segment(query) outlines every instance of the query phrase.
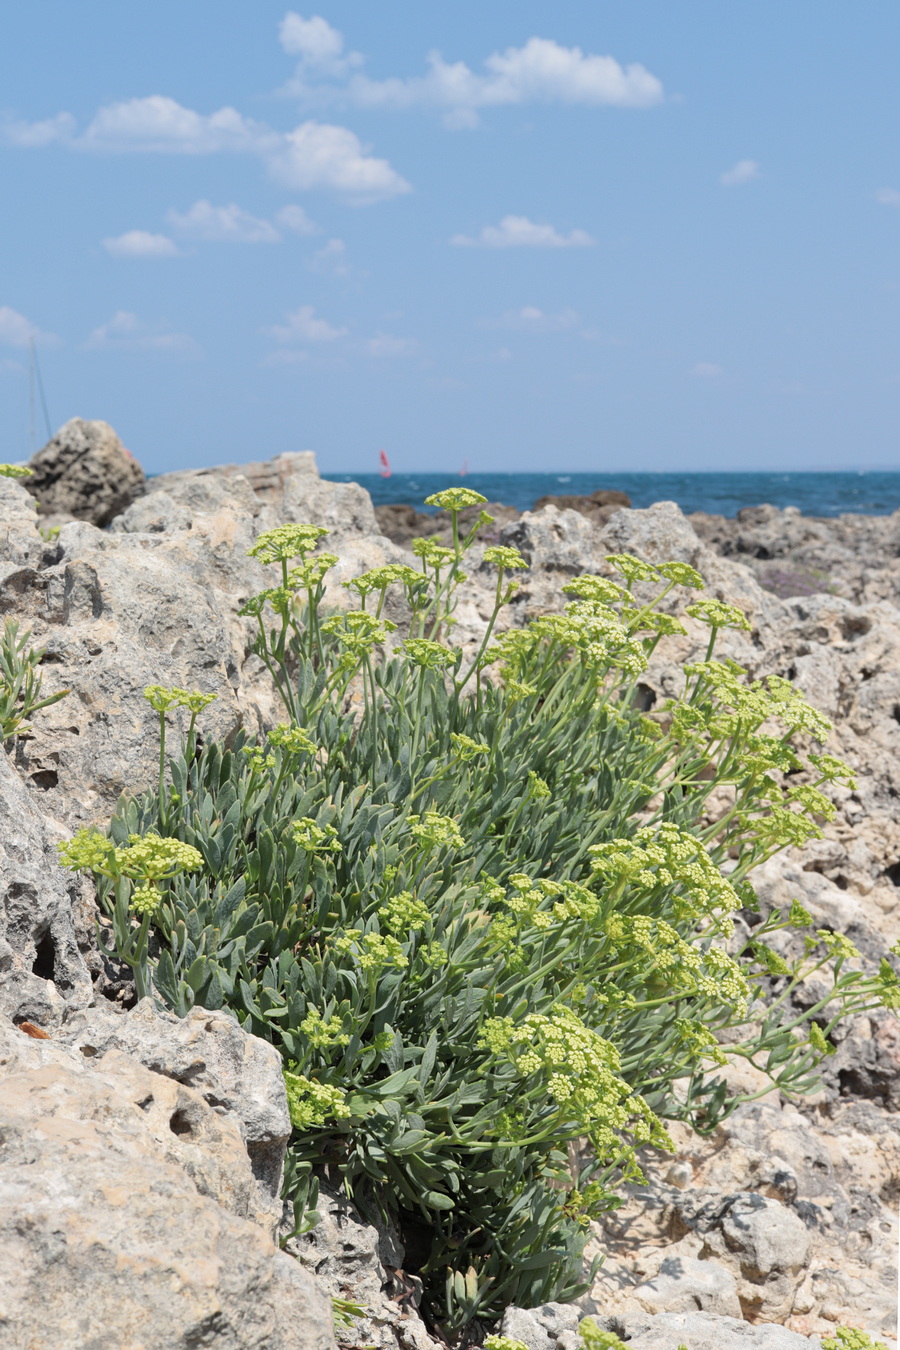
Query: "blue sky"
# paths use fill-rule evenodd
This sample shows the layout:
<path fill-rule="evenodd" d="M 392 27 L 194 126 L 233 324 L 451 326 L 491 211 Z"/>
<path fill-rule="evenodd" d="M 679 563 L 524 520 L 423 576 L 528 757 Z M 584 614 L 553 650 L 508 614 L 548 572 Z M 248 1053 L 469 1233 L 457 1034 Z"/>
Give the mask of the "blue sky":
<path fill-rule="evenodd" d="M 313 448 L 323 471 L 373 471 L 382 447 L 398 470 L 580 470 L 900 468 L 900 151 L 895 87 L 900 8 L 890 0 L 849 7 L 843 0 L 571 0 L 436 4 L 343 0 L 290 10 L 269 0 L 155 0 L 154 5 L 38 0 L 5 9 L 0 52 L 0 258 L 0 459 L 29 454 L 28 342 L 37 343 L 52 426 L 73 415 L 108 419 L 150 472 Z"/>

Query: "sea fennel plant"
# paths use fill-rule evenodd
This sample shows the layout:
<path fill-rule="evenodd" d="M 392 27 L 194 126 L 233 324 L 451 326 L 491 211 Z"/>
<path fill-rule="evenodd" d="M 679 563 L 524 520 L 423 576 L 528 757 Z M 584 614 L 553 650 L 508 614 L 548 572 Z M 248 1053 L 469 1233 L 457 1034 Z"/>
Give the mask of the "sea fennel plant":
<path fill-rule="evenodd" d="M 639 1174 L 638 1149 L 668 1144 L 664 1121 L 678 1117 L 708 1131 L 735 1105 L 721 1069 L 730 1060 L 750 1060 L 788 1093 L 810 1089 L 838 1017 L 900 998 L 892 964 L 866 974 L 846 938 L 812 926 L 801 906 L 761 917 L 746 875 L 785 844 L 813 837 L 833 808 L 824 788 L 850 776 L 844 764 L 808 749 L 829 727 L 787 681 L 748 682 L 738 665 L 713 658 L 718 631 L 747 623 L 737 608 L 701 597 L 686 610 L 711 631 L 705 659 L 687 667 L 685 693 L 654 720 L 636 710 L 635 685 L 661 638 L 684 628 L 662 605 L 677 587 L 704 588 L 693 568 L 611 555 L 609 575 L 574 578 L 561 611 L 494 635 L 524 560 L 511 548 L 486 548 L 476 564 L 494 573 L 494 606 L 481 643 L 466 651 L 450 642 L 457 593 L 477 525 L 463 537 L 457 518 L 478 496 L 457 488 L 431 500 L 451 512 L 453 547 L 414 540 L 419 567 L 386 565 L 348 583 L 358 607 L 329 613 L 324 590 L 334 556 L 317 552 L 321 528 L 289 525 L 260 536 L 252 553 L 277 569 L 276 583 L 243 607 L 257 625 L 257 646 L 290 718 L 264 741 L 197 745 L 192 722 L 180 755 L 165 756 L 158 790 L 121 803 L 108 837 L 83 835 L 62 849 L 66 862 L 95 873 L 118 952 L 133 964 L 139 985 L 182 1015 L 195 1005 L 232 1007 L 246 1028 L 280 1048 L 294 1129 L 285 1180 L 298 1231 L 312 1224 L 319 1180 L 392 1217 L 406 1244 L 406 1269 L 422 1276 L 429 1319 L 449 1338 L 507 1306 L 571 1297 L 583 1286 L 582 1252 L 589 1218 L 616 1203 L 616 1184 Z M 163 729 L 175 706 L 199 711 L 203 696 L 148 689 Z M 770 942 L 785 927 L 803 932 L 803 955 L 790 963 Z M 391 587 L 406 597 L 404 634 L 384 614 Z M 141 840 L 154 858 L 170 850 L 167 869 L 140 870 Z M 710 794 L 726 786 L 732 802 L 724 815 L 711 810 Z M 794 997 L 815 973 L 819 1002 Z"/>

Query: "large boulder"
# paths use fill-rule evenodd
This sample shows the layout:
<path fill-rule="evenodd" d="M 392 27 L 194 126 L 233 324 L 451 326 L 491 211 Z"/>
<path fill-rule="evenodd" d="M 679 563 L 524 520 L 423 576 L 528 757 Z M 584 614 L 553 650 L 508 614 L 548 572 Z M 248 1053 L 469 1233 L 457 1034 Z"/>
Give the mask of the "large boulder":
<path fill-rule="evenodd" d="M 97 1059 L 47 1040 L 31 1040 L 5 1019 L 0 1020 L 0 1349 L 97 1350 L 114 1344 L 134 1350 L 192 1350 L 211 1343 L 226 1350 L 333 1350 L 330 1303 L 294 1259 L 278 1250 L 269 1234 L 254 1222 L 256 1185 L 236 1120 L 213 1109 L 201 1094 L 114 1050 Z"/>
<path fill-rule="evenodd" d="M 24 480 L 27 490 L 37 499 L 40 515 L 58 520 L 79 519 L 104 527 L 144 490 L 145 476 L 139 463 L 125 448 L 111 426 L 105 422 L 73 418 L 64 425 L 30 461 L 31 476 Z"/>
<path fill-rule="evenodd" d="M 15 560 L 0 564 L 0 618 L 9 613 L 31 629 L 43 648 L 46 693 L 68 687 L 72 694 L 36 718 L 34 736 L 15 742 L 16 767 L 43 793 L 47 812 L 70 825 L 104 820 L 123 791 L 138 792 L 154 781 L 158 719 L 142 696 L 147 684 L 178 685 L 218 695 L 201 719 L 204 734 L 228 741 L 241 727 L 253 731 L 285 717 L 263 665 L 252 653 L 256 625 L 236 612 L 246 599 L 272 583 L 273 572 L 246 555 L 260 531 L 293 521 L 323 524 L 331 533 L 326 545 L 342 556 L 330 583 L 329 603 L 349 606 L 353 595 L 341 584 L 372 565 L 405 556 L 378 534 L 369 495 L 355 484 L 333 484 L 320 479 L 310 455 L 281 456 L 269 466 L 247 466 L 247 475 L 220 469 L 164 475 L 105 531 L 80 520 L 63 525 L 49 555 L 42 552 L 42 539 L 21 506 L 32 501 L 20 484 L 9 483 L 5 494 L 17 511 L 17 536 L 22 542 Z M 267 495 L 259 496 L 252 482 L 267 484 Z"/>
<path fill-rule="evenodd" d="M 43 665 L 45 693 L 67 688 L 71 694 L 35 717 L 33 734 L 10 745 L 20 772 L 43 794 L 43 810 L 65 824 L 104 822 L 122 791 L 140 791 L 153 781 L 158 719 L 142 695 L 146 685 L 157 684 L 198 688 L 218 697 L 202 718 L 205 732 L 225 740 L 241 727 L 258 728 L 262 709 L 276 717 L 270 684 L 251 652 L 252 626 L 236 612 L 245 599 L 268 584 L 266 570 L 246 554 L 256 535 L 253 518 L 236 506 L 197 518 L 192 528 L 163 533 L 108 533 L 86 522 L 71 522 L 61 527 L 52 563 L 0 564 L 0 620 L 8 613 L 33 632 L 35 644 L 45 649 Z M 173 719 L 169 735 L 176 744 L 178 731 Z"/>
<path fill-rule="evenodd" d="M 298 522 L 324 526 L 337 538 L 356 535 L 378 535 L 379 529 L 369 495 L 359 484 L 334 482 L 321 479 L 312 452 L 285 453 L 269 461 L 170 472 L 156 476 L 152 481 L 153 504 L 137 503 L 112 525 L 115 530 L 134 532 L 157 532 L 190 528 L 193 518 L 213 515 L 225 506 L 252 514 L 260 531 L 285 523 Z"/>
<path fill-rule="evenodd" d="M 501 531 L 501 543 L 519 549 L 532 570 L 538 572 L 555 572 L 576 575 L 590 569 L 595 560 L 599 538 L 598 531 L 587 517 L 570 509 L 561 510 L 552 504 L 534 512 L 525 512 L 518 521 L 507 524 Z"/>

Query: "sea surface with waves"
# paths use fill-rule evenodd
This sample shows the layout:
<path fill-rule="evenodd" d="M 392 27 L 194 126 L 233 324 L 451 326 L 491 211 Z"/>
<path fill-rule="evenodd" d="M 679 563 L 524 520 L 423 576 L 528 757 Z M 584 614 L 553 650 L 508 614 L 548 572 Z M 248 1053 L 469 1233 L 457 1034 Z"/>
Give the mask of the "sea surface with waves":
<path fill-rule="evenodd" d="M 526 510 L 544 495 L 588 495 L 598 489 L 615 488 L 627 493 L 635 507 L 645 507 L 661 500 L 675 500 L 685 513 L 697 511 L 733 516 L 743 507 L 768 503 L 780 507 L 795 506 L 805 515 L 830 517 L 843 513 L 888 514 L 900 508 L 900 472 L 873 471 L 869 472 L 711 473 L 582 473 L 560 474 L 517 473 L 421 474 L 394 473 L 386 478 L 376 474 L 322 474 L 332 481 L 357 481 L 369 491 L 375 505 L 406 502 L 422 510 L 424 497 L 451 486 L 470 486 L 490 500 Z"/>

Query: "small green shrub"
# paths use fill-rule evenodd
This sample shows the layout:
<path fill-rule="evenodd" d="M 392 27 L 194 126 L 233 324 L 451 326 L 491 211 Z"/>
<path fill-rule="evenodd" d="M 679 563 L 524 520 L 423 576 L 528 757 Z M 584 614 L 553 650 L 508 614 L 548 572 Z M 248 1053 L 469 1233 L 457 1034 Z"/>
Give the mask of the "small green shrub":
<path fill-rule="evenodd" d="M 331 1297 L 334 1328 L 336 1337 L 340 1339 L 343 1333 L 354 1329 L 357 1318 L 366 1316 L 366 1308 L 351 1300 L 338 1297 Z"/>
<path fill-rule="evenodd" d="M 873 1341 L 865 1331 L 843 1327 L 837 1327 L 834 1337 L 827 1337 L 822 1340 L 822 1350 L 888 1350 L 884 1343 Z"/>
<path fill-rule="evenodd" d="M 197 745 L 195 720 L 207 695 L 153 688 L 146 692 L 161 721 L 158 790 L 122 802 L 107 837 L 84 831 L 62 849 L 66 863 L 94 872 L 120 957 L 133 965 L 137 984 L 183 1016 L 193 1005 L 232 1007 L 246 1028 L 280 1048 L 294 1128 L 285 1180 L 298 1231 L 312 1223 L 318 1178 L 392 1217 L 407 1247 L 406 1267 L 424 1279 L 427 1315 L 448 1338 L 508 1306 L 571 1298 L 585 1287 L 582 1255 L 589 1218 L 613 1206 L 622 1177 L 638 1177 L 637 1148 L 669 1145 L 663 1119 L 682 1118 L 708 1131 L 735 1105 L 720 1070 L 731 1059 L 752 1061 L 787 1093 L 810 1089 L 835 1020 L 850 1011 L 900 1001 L 900 985 L 888 961 L 874 977 L 856 969 L 856 950 L 839 934 L 815 932 L 800 905 L 756 923 L 749 941 L 736 939 L 732 914 L 757 908 L 746 873 L 781 847 L 819 834 L 815 820 L 834 811 L 821 787 L 848 778 L 846 765 L 802 748 L 829 727 L 786 680 L 746 683 L 741 667 L 712 658 L 718 630 L 747 623 L 735 607 L 702 598 L 687 610 L 711 629 L 707 658 L 688 667 L 685 694 L 654 721 L 636 710 L 635 686 L 661 636 L 684 629 L 662 606 L 676 587 L 702 588 L 702 578 L 682 563 L 654 567 L 626 554 L 609 559 L 614 575 L 573 579 L 565 610 L 491 639 L 523 561 L 511 548 L 486 548 L 482 565 L 496 573 L 495 605 L 480 649 L 469 657 L 449 643 L 463 560 L 481 519 L 461 538 L 458 515 L 477 496 L 459 488 L 436 499 L 451 512 L 453 547 L 414 540 L 421 570 L 391 564 L 350 582 L 360 608 L 331 615 L 324 608 L 324 576 L 337 559 L 315 551 L 324 530 L 292 525 L 262 534 L 251 552 L 279 569 L 278 583 L 243 607 L 258 625 L 257 647 L 291 719 L 264 741 Z M 404 591 L 410 634 L 393 650 L 384 605 L 389 587 Z M 786 926 L 807 930 L 802 958 L 788 963 L 767 941 Z M 812 972 L 829 981 L 819 1003 L 798 1013 L 791 996 Z M 181 708 L 192 714 L 178 754 L 167 755 L 164 733 Z M 726 785 L 734 802 L 722 818 L 709 818 L 709 793 Z M 587 1137 L 590 1158 L 573 1173 L 569 1143 Z"/>
<path fill-rule="evenodd" d="M 585 1350 L 627 1350 L 627 1346 L 616 1333 L 601 1330 L 592 1317 L 586 1317 L 579 1323 L 579 1330 Z M 685 1347 L 681 1346 L 677 1350 L 685 1350 Z"/>
<path fill-rule="evenodd" d="M 69 691 L 63 690 L 41 699 L 42 673 L 39 666 L 44 652 L 29 646 L 31 634 L 27 630 L 20 635 L 16 620 L 6 619 L 0 639 L 0 743 L 19 733 L 30 730 L 27 719 L 39 710 L 55 703 L 67 695 Z"/>

